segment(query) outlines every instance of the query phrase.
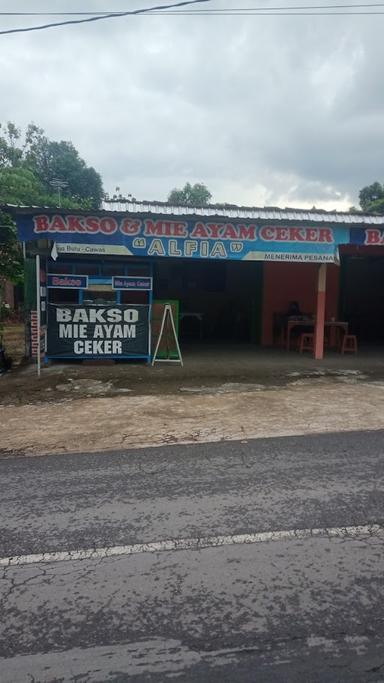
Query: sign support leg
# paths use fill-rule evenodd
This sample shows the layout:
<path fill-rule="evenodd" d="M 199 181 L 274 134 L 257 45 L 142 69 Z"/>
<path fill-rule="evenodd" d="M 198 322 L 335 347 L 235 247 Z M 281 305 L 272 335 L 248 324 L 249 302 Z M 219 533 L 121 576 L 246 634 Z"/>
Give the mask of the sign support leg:
<path fill-rule="evenodd" d="M 152 366 L 157 362 L 168 362 L 179 363 L 183 368 L 183 362 L 173 317 L 172 309 L 170 304 L 166 304 L 164 310 L 160 330 L 152 360 Z M 165 326 L 167 319 L 169 319 L 171 323 L 172 330 L 174 337 L 178 355 L 178 359 L 170 359 L 172 358 L 163 359 L 157 358 L 157 356 L 163 335 Z"/>

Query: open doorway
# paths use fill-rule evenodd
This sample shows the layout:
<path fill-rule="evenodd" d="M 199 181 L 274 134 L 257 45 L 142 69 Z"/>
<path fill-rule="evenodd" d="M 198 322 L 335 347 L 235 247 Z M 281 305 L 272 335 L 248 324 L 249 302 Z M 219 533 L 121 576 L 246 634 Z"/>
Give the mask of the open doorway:
<path fill-rule="evenodd" d="M 342 315 L 349 321 L 351 331 L 356 334 L 361 342 L 369 344 L 384 344 L 384 255 L 370 255 L 357 253 L 356 255 L 347 255 L 342 258 L 342 276 L 341 305 Z"/>
<path fill-rule="evenodd" d="M 179 314 L 179 335 L 181 340 L 191 342 L 222 343 L 259 343 L 261 326 L 262 276 L 262 262 L 185 260 L 181 259 L 161 259 L 155 263 L 154 290 L 154 299 L 178 301 Z"/>

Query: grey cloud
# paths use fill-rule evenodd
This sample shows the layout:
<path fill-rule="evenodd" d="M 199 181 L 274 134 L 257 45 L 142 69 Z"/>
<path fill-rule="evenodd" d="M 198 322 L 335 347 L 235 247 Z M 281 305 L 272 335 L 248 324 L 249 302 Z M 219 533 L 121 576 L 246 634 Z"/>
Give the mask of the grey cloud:
<path fill-rule="evenodd" d="M 189 180 L 206 182 L 214 193 L 215 200 L 253 204 L 290 202 L 294 204 L 343 207 L 355 202 L 359 188 L 377 178 L 382 180 L 383 90 L 381 86 L 381 67 L 384 48 L 381 41 L 381 19 L 365 17 L 261 17 L 257 18 L 167 17 L 126 18 L 91 26 L 56 29 L 42 33 L 0 38 L 0 85 L 1 89 L 0 120 L 11 119 L 25 125 L 30 119 L 43 126 L 52 138 L 72 139 L 82 155 L 102 173 L 106 188 L 112 192 L 116 185 L 139 197 L 164 198 L 171 187 Z M 41 8 L 78 8 L 77 2 L 41 2 Z M 29 3 L 20 1 L 17 8 L 28 7 Z M 95 9 L 104 7 L 102 2 L 93 2 Z"/>

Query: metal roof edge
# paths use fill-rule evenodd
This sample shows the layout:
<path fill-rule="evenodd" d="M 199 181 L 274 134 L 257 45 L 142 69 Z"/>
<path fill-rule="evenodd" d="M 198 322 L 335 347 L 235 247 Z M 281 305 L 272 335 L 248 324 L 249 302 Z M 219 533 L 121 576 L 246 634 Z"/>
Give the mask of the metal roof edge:
<path fill-rule="evenodd" d="M 124 215 L 128 214 L 143 215 L 153 215 L 186 218 L 200 217 L 223 219 L 223 218 L 288 222 L 334 223 L 341 225 L 357 226 L 366 225 L 384 225 L 384 215 L 352 212 L 327 211 L 323 209 L 305 210 L 307 209 L 267 207 L 241 207 L 233 205 L 212 205 L 201 207 L 174 206 L 163 202 L 150 203 L 144 202 L 123 202 L 112 201 L 103 203 L 102 209 L 69 209 L 60 207 L 6 204 L 0 205 L 0 209 L 7 211 L 13 214 L 25 214 L 38 212 L 85 215 L 105 215 L 113 213 Z M 110 204 L 118 205 L 119 208 L 114 209 L 110 208 Z"/>

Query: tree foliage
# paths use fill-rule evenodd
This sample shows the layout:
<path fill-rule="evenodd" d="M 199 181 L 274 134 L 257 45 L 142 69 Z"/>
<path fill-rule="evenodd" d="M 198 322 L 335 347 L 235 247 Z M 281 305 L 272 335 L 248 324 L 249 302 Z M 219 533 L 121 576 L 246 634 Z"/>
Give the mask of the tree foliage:
<path fill-rule="evenodd" d="M 5 124 L 0 124 L 0 172 L 8 171 L 8 175 L 2 176 L 1 183 L 6 179 L 7 185 L 0 189 L 2 202 L 6 193 L 6 187 L 12 186 L 12 199 L 7 199 L 8 203 L 16 203 L 37 204 L 55 206 L 58 202 L 58 196 L 51 182 L 58 179 L 66 184 L 62 192 L 63 204 L 71 208 L 98 208 L 104 196 L 101 176 L 91 167 L 87 166 L 72 143 L 68 141 L 52 141 L 48 139 L 43 130 L 34 124 L 29 124 L 24 135 L 12 122 Z M 26 181 L 28 173 L 30 180 L 30 196 L 26 191 L 28 183 Z M 18 186 L 20 191 L 20 198 L 16 199 Z"/>
<path fill-rule="evenodd" d="M 203 207 L 208 205 L 212 197 L 211 193 L 203 183 L 197 183 L 192 186 L 188 181 L 182 189 L 173 189 L 168 196 L 168 202 L 171 204 L 183 206 Z"/>
<path fill-rule="evenodd" d="M 59 179 L 67 183 L 64 194 L 76 202 L 84 201 L 95 208 L 99 206 L 103 197 L 103 190 L 101 178 L 94 168 L 87 166 L 72 143 L 67 141 L 51 141 L 44 135 L 44 131 L 31 124 L 27 129 L 25 155 L 25 162 L 27 166 L 38 178 L 47 194 L 52 193 L 52 181 Z"/>
<path fill-rule="evenodd" d="M 29 125 L 24 133 L 12 122 L 0 125 L 0 206 L 8 204 L 21 205 L 50 206 L 54 207 L 58 205 L 58 193 L 52 185 L 53 180 L 58 179 L 64 183 L 60 204 L 64 208 L 83 209 L 98 208 L 104 196 L 101 177 L 92 167 L 88 167 L 71 142 L 63 141 L 58 142 L 49 140 L 42 129 L 33 124 Z M 17 241 L 16 228 L 9 214 L 0 211 L 0 281 L 6 279 L 16 282 L 20 279 L 22 262 L 20 246 Z"/>
<path fill-rule="evenodd" d="M 364 211 L 374 213 L 384 214 L 384 185 L 376 181 L 372 184 L 361 189 L 359 196 L 359 200 L 361 208 Z"/>
<path fill-rule="evenodd" d="M 23 260 L 21 246 L 17 239 L 16 228 L 10 216 L 2 211 L 0 211 L 0 288 L 3 280 L 9 280 L 15 283 L 21 281 L 23 272 Z"/>
<path fill-rule="evenodd" d="M 35 205 L 42 204 L 41 200 L 44 194 L 43 187 L 34 174 L 29 169 L 21 167 L 13 168 L 7 167 L 5 168 L 0 168 L 0 204 L 31 205 Z"/>

